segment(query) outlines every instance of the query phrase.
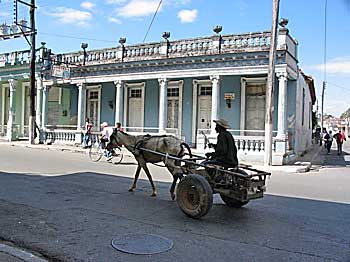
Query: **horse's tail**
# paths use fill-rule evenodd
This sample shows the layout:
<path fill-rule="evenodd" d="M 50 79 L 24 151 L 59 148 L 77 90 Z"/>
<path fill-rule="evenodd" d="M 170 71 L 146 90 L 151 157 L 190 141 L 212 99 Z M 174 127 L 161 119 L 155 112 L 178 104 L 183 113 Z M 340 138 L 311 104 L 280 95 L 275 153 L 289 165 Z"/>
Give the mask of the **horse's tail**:
<path fill-rule="evenodd" d="M 192 158 L 192 154 L 191 149 L 187 143 L 183 142 L 179 145 L 181 146 L 181 150 L 178 154 L 177 157 L 182 157 L 184 153 L 185 150 L 184 149 L 186 148 L 190 157 Z"/>

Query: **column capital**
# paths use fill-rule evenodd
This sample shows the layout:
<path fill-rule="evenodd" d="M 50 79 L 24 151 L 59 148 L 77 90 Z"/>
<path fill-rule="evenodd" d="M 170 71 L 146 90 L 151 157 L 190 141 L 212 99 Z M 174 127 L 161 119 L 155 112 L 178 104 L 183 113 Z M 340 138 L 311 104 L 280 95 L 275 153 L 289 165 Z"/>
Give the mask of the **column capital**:
<path fill-rule="evenodd" d="M 15 91 L 16 91 L 17 86 L 18 82 L 16 79 L 9 79 L 8 82 L 10 86 L 10 90 Z"/>
<path fill-rule="evenodd" d="M 43 85 L 43 91 L 46 92 L 53 86 L 51 85 Z"/>
<path fill-rule="evenodd" d="M 86 89 L 86 85 L 88 85 L 84 82 L 80 82 L 76 83 L 76 86 L 80 89 Z"/>
<path fill-rule="evenodd" d="M 210 79 L 212 82 L 217 81 L 219 82 L 219 80 L 220 82 L 222 77 L 219 75 L 212 75 L 211 74 Z"/>
<path fill-rule="evenodd" d="M 36 80 L 36 84 L 37 82 L 36 87 L 38 90 L 42 90 L 43 88 L 43 81 L 41 77 L 37 77 Z"/>
<path fill-rule="evenodd" d="M 125 81 L 123 80 L 116 80 L 115 82 L 114 80 L 114 85 L 117 87 L 122 87 L 124 85 Z"/>
<path fill-rule="evenodd" d="M 287 79 L 288 75 L 288 73 L 286 72 L 279 72 L 281 73 L 276 73 L 276 75 L 279 79 L 283 79 L 283 78 Z"/>
<path fill-rule="evenodd" d="M 158 79 L 159 84 L 163 85 L 161 84 L 166 84 L 168 82 L 168 78 L 164 77 L 160 78 L 158 78 Z"/>

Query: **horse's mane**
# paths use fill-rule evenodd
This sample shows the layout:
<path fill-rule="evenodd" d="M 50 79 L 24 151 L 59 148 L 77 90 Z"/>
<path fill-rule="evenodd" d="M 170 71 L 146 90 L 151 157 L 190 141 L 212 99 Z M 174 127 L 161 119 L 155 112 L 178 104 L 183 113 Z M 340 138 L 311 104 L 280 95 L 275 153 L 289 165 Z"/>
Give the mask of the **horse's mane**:
<path fill-rule="evenodd" d="M 132 136 L 123 131 L 119 129 L 117 131 L 127 136 Z"/>

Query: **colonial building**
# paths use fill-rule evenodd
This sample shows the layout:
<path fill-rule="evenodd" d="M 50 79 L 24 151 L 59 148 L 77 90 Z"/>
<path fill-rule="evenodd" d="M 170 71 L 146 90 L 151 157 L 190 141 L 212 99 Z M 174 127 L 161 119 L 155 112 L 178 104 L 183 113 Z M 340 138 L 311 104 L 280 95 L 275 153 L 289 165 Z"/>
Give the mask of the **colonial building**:
<path fill-rule="evenodd" d="M 119 47 L 96 50 L 87 50 L 86 54 L 80 51 L 50 56 L 56 65 L 45 64 L 46 71 L 39 71 L 37 85 L 37 121 L 47 138 L 73 143 L 80 143 L 86 117 L 90 118 L 94 126 L 94 130 L 98 131 L 101 122 L 107 121 L 111 126 L 120 121 L 127 132 L 138 133 L 171 134 L 180 137 L 197 149 L 203 149 L 204 134 L 214 141 L 216 136 L 212 119 L 224 118 L 228 120 L 239 150 L 239 159 L 250 161 L 264 161 L 264 133 L 265 99 L 271 32 L 263 32 L 229 35 L 215 35 L 207 37 L 170 41 L 167 34 L 162 42 L 134 45 L 126 45 L 124 40 Z M 312 124 L 312 106 L 315 101 L 315 92 L 312 78 L 303 74 L 298 65 L 298 44 L 285 27 L 279 30 L 276 69 L 273 114 L 273 163 L 278 164 L 286 163 L 305 150 L 311 144 Z M 23 51 L 10 54 L 0 55 L 0 84 L 1 134 L 10 140 L 27 136 L 28 114 L 28 84 L 26 77 L 28 64 L 21 58 Z"/>

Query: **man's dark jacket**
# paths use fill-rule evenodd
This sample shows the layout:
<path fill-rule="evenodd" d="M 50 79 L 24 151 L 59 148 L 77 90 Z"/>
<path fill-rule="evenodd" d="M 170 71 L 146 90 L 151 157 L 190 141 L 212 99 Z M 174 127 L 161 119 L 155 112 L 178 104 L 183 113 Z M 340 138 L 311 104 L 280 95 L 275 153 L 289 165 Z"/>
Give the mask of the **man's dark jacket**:
<path fill-rule="evenodd" d="M 238 166 L 237 151 L 237 150 L 233 136 L 226 130 L 219 133 L 217 139 L 217 143 L 215 147 L 214 145 L 215 151 L 212 155 L 212 159 L 221 161 L 220 160 L 226 165 L 229 167 L 234 167 Z"/>

